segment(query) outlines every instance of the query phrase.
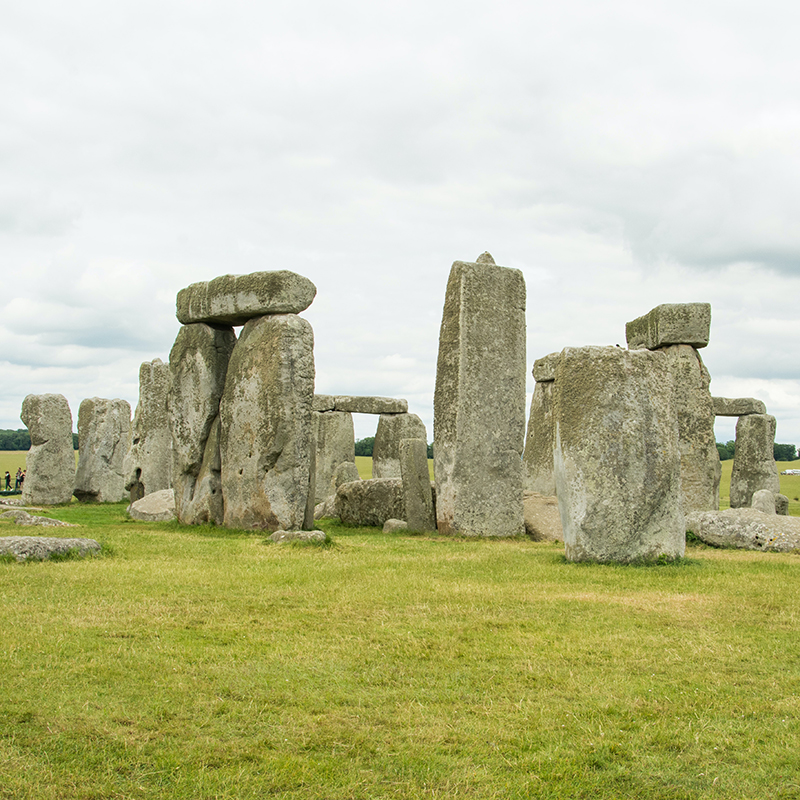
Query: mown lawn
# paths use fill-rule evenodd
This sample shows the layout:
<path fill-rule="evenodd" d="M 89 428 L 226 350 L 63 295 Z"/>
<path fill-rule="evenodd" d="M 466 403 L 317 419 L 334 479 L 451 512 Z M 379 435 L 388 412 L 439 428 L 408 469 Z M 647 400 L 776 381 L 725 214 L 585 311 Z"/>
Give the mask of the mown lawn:
<path fill-rule="evenodd" d="M 480 541 L 395 535 L 323 522 L 333 541 L 329 547 L 266 545 L 262 534 L 125 521 L 124 505 L 89 507 L 73 504 L 52 514 L 84 525 L 64 533 L 96 537 L 108 548 L 105 556 L 82 561 L 0 565 L 0 798 L 451 798 L 800 798 L 800 556 L 691 548 L 683 563 L 655 568 L 566 564 L 560 546 L 526 541 Z M 0 536 L 20 530 L 0 521 Z"/>

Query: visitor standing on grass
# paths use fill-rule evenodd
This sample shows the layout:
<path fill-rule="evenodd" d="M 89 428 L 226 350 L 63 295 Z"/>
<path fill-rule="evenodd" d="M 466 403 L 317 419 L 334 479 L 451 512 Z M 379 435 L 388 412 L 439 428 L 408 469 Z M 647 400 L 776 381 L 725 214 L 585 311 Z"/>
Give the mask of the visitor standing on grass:
<path fill-rule="evenodd" d="M 5 485 L 6 491 L 10 491 L 11 485 L 11 476 L 9 471 L 7 470 L 5 473 Z"/>
<path fill-rule="evenodd" d="M 22 472 L 21 468 L 18 468 L 15 478 L 15 491 L 18 491 L 20 488 L 22 480 Z"/>

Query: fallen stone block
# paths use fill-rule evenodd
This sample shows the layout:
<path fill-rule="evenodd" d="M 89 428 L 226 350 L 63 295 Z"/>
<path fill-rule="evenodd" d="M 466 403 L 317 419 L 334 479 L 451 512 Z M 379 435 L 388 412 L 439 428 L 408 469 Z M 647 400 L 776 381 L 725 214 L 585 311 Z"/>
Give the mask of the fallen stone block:
<path fill-rule="evenodd" d="M 753 508 L 734 508 L 716 512 L 693 512 L 686 516 L 686 530 L 705 543 L 717 547 L 780 552 L 788 552 L 800 549 L 800 518 L 765 513 Z"/>
<path fill-rule="evenodd" d="M 128 513 L 135 520 L 154 522 L 169 521 L 176 518 L 176 507 L 173 489 L 166 489 L 149 494 L 128 506 Z"/>
<path fill-rule="evenodd" d="M 389 519 L 384 523 L 382 531 L 383 533 L 388 534 L 395 533 L 399 531 L 409 530 L 408 523 L 402 520 L 396 519 Z"/>
<path fill-rule="evenodd" d="M 11 537 L 0 537 L 0 555 L 12 555 L 17 561 L 34 560 L 46 560 L 55 555 L 66 555 L 74 552 L 82 557 L 101 550 L 101 545 L 96 540 L 79 538 L 66 538 L 27 536 L 13 536 Z"/>
<path fill-rule="evenodd" d="M 269 538 L 273 543 L 304 542 L 325 542 L 326 538 L 326 534 L 322 531 L 316 530 L 303 530 L 287 531 L 279 530 L 272 533 Z"/>
<path fill-rule="evenodd" d="M 535 541 L 563 541 L 563 531 L 557 497 L 553 496 L 545 496 L 537 493 L 525 492 L 523 501 L 525 528 L 525 534 Z"/>
<path fill-rule="evenodd" d="M 402 480 L 396 479 L 370 479 L 341 484 L 337 491 L 335 503 L 335 513 L 345 525 L 356 526 L 382 527 L 388 519 L 402 519 L 406 516 L 403 500 Z"/>
<path fill-rule="evenodd" d="M 194 283 L 178 292 L 176 316 L 182 324 L 202 323 L 225 325 L 241 325 L 254 318 L 274 314 L 297 314 L 310 306 L 316 294 L 316 287 L 309 279 L 288 270 L 257 272 L 245 275 L 224 275 L 207 282 Z"/>
<path fill-rule="evenodd" d="M 764 489 L 754 492 L 751 503 L 751 508 L 770 515 L 777 513 L 776 508 L 776 494 L 767 489 Z"/>
<path fill-rule="evenodd" d="M 713 397 L 713 408 L 715 416 L 733 416 L 737 417 L 754 414 L 766 415 L 766 406 L 762 401 L 752 398 L 733 398 Z"/>
<path fill-rule="evenodd" d="M 661 304 L 646 314 L 626 324 L 626 336 L 629 350 L 648 349 L 652 350 L 669 345 L 684 344 L 699 348 L 707 347 L 709 340 L 711 316 L 711 307 L 709 303 Z"/>
<path fill-rule="evenodd" d="M 335 411 L 344 411 L 353 413 L 376 414 L 395 414 L 408 413 L 408 400 L 374 396 L 334 396 Z"/>

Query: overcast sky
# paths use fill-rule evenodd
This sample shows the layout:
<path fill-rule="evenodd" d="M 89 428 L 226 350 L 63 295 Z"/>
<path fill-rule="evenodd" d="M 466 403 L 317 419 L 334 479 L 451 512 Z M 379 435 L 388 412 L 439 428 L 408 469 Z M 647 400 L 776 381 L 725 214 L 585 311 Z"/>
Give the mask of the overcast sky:
<path fill-rule="evenodd" d="M 63 392 L 75 418 L 83 397 L 121 397 L 136 405 L 140 362 L 167 356 L 178 329 L 173 306 L 179 288 L 223 274 L 288 268 L 312 279 L 319 293 L 305 315 L 315 328 L 317 392 L 403 396 L 432 432 L 432 398 L 444 289 L 451 264 L 490 251 L 498 264 L 522 269 L 527 283 L 527 362 L 568 345 L 625 344 L 624 323 L 661 303 L 703 301 L 712 303 L 711 343 L 703 352 L 715 395 L 760 397 L 778 420 L 778 441 L 800 444 L 800 151 L 798 5 L 787 2 L 530 2 L 353 1 L 211 2 L 166 0 L 41 2 L 6 3 L 0 15 L 0 428 L 20 428 L 19 409 L 26 393 Z M 356 436 L 374 434 L 376 419 L 360 418 Z M 733 420 L 717 423 L 718 440 L 733 438 Z"/>

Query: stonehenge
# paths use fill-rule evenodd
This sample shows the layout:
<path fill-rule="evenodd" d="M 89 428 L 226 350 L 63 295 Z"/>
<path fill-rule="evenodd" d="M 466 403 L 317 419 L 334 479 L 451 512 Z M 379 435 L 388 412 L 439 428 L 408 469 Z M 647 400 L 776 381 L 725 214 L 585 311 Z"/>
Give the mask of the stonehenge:
<path fill-rule="evenodd" d="M 750 507 L 755 492 L 765 489 L 777 495 L 780 491 L 778 470 L 774 460 L 773 448 L 776 428 L 776 421 L 773 416 L 766 414 L 749 414 L 739 417 L 736 427 L 736 448 L 731 477 L 730 502 L 731 508 Z"/>

